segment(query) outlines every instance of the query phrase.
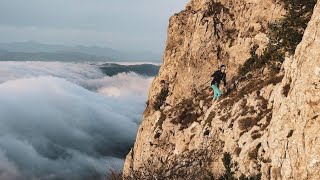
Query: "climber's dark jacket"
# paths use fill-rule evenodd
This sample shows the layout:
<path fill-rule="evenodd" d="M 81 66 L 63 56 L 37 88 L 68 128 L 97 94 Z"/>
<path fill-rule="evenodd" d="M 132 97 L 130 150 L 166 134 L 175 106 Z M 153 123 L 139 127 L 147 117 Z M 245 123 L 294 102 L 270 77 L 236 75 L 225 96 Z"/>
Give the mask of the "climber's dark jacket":
<path fill-rule="evenodd" d="M 226 87 L 227 82 L 226 84 L 226 73 L 224 73 L 219 70 L 215 71 L 211 77 L 213 77 L 213 79 L 211 83 L 211 85 L 215 84 L 219 87 L 221 81 L 223 81 L 223 82 Z"/>

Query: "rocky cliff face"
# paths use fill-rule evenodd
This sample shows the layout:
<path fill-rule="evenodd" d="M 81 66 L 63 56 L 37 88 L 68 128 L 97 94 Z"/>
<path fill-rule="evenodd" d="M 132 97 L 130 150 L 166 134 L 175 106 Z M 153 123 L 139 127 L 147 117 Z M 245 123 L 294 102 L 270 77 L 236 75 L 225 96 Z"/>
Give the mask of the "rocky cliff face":
<path fill-rule="evenodd" d="M 282 177 L 284 179 L 320 179 L 320 136 L 319 132 L 320 124 L 320 31 L 320 2 L 318 2 L 315 8 L 313 16 L 304 34 L 303 40 L 297 48 L 294 57 L 287 59 L 284 64 L 285 76 L 281 84 L 275 88 L 272 94 L 273 106 L 273 114 L 268 135 L 265 140 L 268 144 L 268 150 L 271 161 L 272 176 L 274 179 Z"/>
<path fill-rule="evenodd" d="M 133 148 L 128 155 L 124 167 L 124 178 L 129 179 L 218 179 L 242 178 L 273 179 L 319 179 L 320 147 L 319 136 L 316 131 L 320 126 L 320 102 L 320 52 L 320 35 L 317 31 L 320 27 L 319 4 L 306 31 L 302 43 L 298 46 L 295 56 L 285 60 L 282 71 L 277 74 L 272 74 L 266 68 L 251 74 L 244 79 L 237 79 L 237 70 L 250 56 L 250 50 L 254 47 L 258 47 L 256 53 L 261 55 L 268 43 L 268 23 L 275 21 L 283 16 L 285 12 L 281 1 L 269 0 L 236 0 L 232 1 L 222 0 L 213 1 L 205 0 L 193 0 L 187 5 L 185 10 L 171 17 L 168 32 L 167 45 L 164 56 L 164 63 L 150 90 L 148 104 Z M 233 90 L 220 100 L 212 105 L 207 86 L 212 72 L 221 64 L 226 64 L 228 68 L 228 81 Z"/>

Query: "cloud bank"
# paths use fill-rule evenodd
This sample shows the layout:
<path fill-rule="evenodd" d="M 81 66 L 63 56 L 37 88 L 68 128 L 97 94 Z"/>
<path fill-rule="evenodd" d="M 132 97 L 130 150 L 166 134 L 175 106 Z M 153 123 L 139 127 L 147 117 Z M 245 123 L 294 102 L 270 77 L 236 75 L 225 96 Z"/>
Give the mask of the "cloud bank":
<path fill-rule="evenodd" d="M 85 179 L 94 178 L 105 173 L 110 168 L 121 169 L 124 157 L 134 141 L 145 103 L 147 91 L 152 79 L 139 76 L 135 74 L 122 74 L 112 77 L 104 77 L 96 66 L 85 64 L 47 63 L 31 62 L 21 62 L 21 64 L 13 62 L 0 63 L 0 144 L 0 179 L 8 180 L 39 179 Z"/>

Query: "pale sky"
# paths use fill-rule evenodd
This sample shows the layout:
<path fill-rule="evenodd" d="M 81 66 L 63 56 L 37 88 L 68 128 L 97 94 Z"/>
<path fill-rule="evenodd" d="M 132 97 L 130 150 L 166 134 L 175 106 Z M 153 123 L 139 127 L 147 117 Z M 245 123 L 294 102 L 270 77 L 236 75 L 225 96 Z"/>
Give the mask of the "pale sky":
<path fill-rule="evenodd" d="M 166 39 L 166 33 L 169 17 L 175 13 L 181 11 L 189 0 L 0 0 L 0 42 L 18 42 L 31 40 L 47 44 L 82 45 L 90 46 L 93 45 L 109 47 L 126 50 L 152 51 L 159 53 L 163 51 L 164 46 Z"/>

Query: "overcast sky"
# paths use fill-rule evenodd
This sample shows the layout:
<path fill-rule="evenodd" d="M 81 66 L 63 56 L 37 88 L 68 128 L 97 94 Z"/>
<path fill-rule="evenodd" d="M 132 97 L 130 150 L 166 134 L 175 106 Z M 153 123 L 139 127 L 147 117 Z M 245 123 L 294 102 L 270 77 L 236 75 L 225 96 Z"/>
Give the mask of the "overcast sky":
<path fill-rule="evenodd" d="M 181 11 L 189 0 L 0 0 L 0 42 L 16 42 L 32 40 L 43 43 L 73 45 L 95 45 L 115 48 L 117 49 L 162 52 L 166 38 L 166 31 L 169 17 L 175 13 Z"/>

